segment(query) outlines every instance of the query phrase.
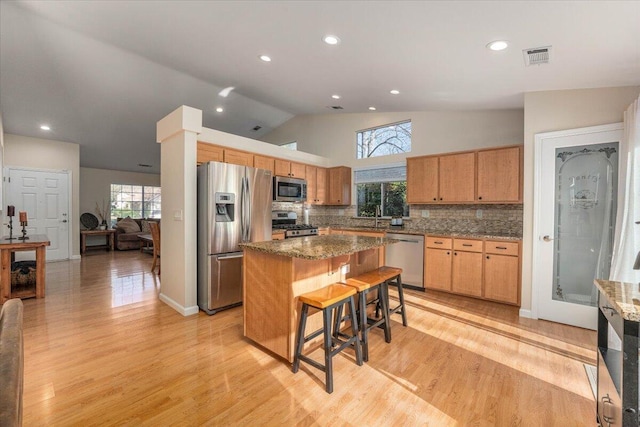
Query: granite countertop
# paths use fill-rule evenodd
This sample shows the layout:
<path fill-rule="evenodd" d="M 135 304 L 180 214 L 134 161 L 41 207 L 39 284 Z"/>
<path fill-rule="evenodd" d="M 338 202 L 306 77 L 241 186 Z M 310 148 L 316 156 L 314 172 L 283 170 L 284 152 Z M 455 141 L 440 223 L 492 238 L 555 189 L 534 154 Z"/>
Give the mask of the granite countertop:
<path fill-rule="evenodd" d="M 379 237 L 354 236 L 336 235 L 326 235 L 324 236 L 314 236 L 271 241 L 248 243 L 243 243 L 239 245 L 245 249 L 249 249 L 277 255 L 314 260 L 326 259 L 342 255 L 350 254 L 391 244 L 398 240 Z"/>
<path fill-rule="evenodd" d="M 518 241 L 523 239 L 519 236 L 504 234 L 494 234 L 472 233 L 452 232 L 440 230 L 413 230 L 405 228 L 394 227 L 376 228 L 360 227 L 338 226 L 332 226 L 329 228 L 340 230 L 355 231 L 389 233 L 415 235 L 425 235 L 443 237 L 471 238 L 476 239 L 494 239 Z"/>
<path fill-rule="evenodd" d="M 623 319 L 635 322 L 640 322 L 640 284 L 636 284 L 604 280 L 594 280 L 595 284 L 603 294 L 607 300 L 607 305 L 615 309 Z"/>

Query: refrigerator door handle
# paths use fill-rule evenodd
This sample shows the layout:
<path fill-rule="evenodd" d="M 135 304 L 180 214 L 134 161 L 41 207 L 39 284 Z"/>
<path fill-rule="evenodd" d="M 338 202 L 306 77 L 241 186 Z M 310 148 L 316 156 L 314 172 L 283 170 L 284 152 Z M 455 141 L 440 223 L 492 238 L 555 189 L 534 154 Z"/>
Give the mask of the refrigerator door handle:
<path fill-rule="evenodd" d="M 251 223 L 252 215 L 252 197 L 250 184 L 248 178 L 246 178 L 246 183 L 247 189 L 246 194 L 247 200 L 246 207 L 247 205 L 246 212 L 247 217 L 246 228 L 246 240 L 247 242 L 251 241 L 252 221 Z"/>
<path fill-rule="evenodd" d="M 222 256 L 217 256 L 218 263 L 220 260 L 224 260 L 237 258 L 241 258 L 244 256 L 243 253 L 241 253 L 236 255 Z"/>
<path fill-rule="evenodd" d="M 245 177 L 242 177 L 241 182 L 240 208 L 241 235 L 240 239 L 243 243 L 245 240 L 246 231 L 246 227 L 245 223 L 246 221 L 245 212 Z"/>

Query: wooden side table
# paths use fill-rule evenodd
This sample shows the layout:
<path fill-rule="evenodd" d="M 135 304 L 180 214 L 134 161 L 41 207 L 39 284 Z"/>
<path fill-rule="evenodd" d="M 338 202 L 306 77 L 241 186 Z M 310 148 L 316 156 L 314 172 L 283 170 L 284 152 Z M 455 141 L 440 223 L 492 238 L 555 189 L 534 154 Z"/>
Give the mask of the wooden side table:
<path fill-rule="evenodd" d="M 115 229 L 107 229 L 105 230 L 80 230 L 81 240 L 81 254 L 84 254 L 87 248 L 92 249 L 101 249 L 114 250 L 114 243 Z M 94 245 L 87 247 L 86 244 L 86 236 L 105 236 L 106 241 L 106 245 Z"/>
<path fill-rule="evenodd" d="M 46 246 L 50 246 L 50 241 L 46 235 L 28 235 L 29 239 L 23 241 L 16 238 L 10 240 L 3 238 L 0 241 L 0 262 L 1 266 L 0 281 L 0 304 L 11 298 L 26 298 L 31 297 L 44 298 L 45 294 L 45 276 Z M 29 250 L 35 250 L 36 256 L 36 278 L 35 291 L 27 291 L 18 293 L 12 292 L 11 279 L 11 253 L 15 251 L 27 251 Z"/>

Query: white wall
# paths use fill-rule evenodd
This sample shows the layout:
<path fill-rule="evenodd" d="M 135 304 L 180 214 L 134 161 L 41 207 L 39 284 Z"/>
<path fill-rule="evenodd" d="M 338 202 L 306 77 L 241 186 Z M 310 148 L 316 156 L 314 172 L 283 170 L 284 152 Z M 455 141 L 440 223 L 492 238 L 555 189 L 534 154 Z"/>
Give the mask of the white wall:
<path fill-rule="evenodd" d="M 332 114 L 296 116 L 262 138 L 266 142 L 277 144 L 294 141 L 298 141 L 298 150 L 329 158 L 341 165 L 356 167 L 402 162 L 404 157 L 467 150 L 495 146 L 518 144 L 523 143 L 523 129 L 524 115 L 523 110 L 486 110 L 484 111 L 438 111 L 387 113 Z M 356 160 L 356 131 L 406 120 L 412 120 L 412 153 Z"/>
<path fill-rule="evenodd" d="M 533 198 L 533 192 L 534 138 L 536 133 L 555 131 L 622 122 L 624 110 L 639 96 L 640 86 L 628 87 L 535 92 L 525 93 L 524 127 L 525 146 L 524 167 L 524 203 L 522 289 L 522 308 L 523 312 L 531 309 L 532 284 L 532 273 L 533 217 L 534 213 Z"/>
<path fill-rule="evenodd" d="M 4 161 L 4 166 L 24 167 L 51 170 L 66 170 L 71 172 L 72 192 L 70 196 L 72 207 L 70 218 L 72 236 L 79 236 L 79 151 L 79 145 L 73 143 L 8 134 L 5 134 Z M 73 238 L 70 243 L 73 256 L 79 256 L 79 238 Z"/>
<path fill-rule="evenodd" d="M 125 184 L 151 186 L 160 186 L 160 174 L 152 174 L 89 168 L 80 167 L 80 185 L 79 208 L 81 213 L 88 212 L 97 216 L 95 210 L 97 202 L 101 207 L 104 201 L 108 208 L 110 200 L 110 188 L 111 184 Z"/>

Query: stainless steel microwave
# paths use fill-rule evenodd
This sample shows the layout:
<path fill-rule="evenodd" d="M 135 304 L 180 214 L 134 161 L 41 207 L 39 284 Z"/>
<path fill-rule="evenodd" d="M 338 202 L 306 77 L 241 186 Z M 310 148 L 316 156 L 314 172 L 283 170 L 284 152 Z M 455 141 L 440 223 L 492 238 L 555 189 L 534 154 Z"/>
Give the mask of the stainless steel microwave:
<path fill-rule="evenodd" d="M 290 202 L 302 202 L 306 201 L 307 189 L 307 185 L 304 179 L 286 177 L 274 176 L 273 181 L 273 201 Z"/>

